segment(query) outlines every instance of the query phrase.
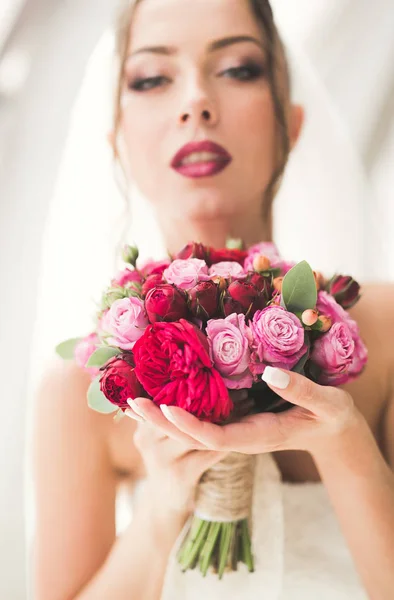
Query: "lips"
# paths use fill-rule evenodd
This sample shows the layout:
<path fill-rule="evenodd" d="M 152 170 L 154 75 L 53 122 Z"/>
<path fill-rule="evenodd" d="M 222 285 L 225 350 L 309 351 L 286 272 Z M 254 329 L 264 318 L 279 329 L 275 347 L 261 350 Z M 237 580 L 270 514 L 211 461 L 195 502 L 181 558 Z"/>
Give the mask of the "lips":
<path fill-rule="evenodd" d="M 171 167 L 182 175 L 193 178 L 198 177 L 203 177 L 213 175 L 221 171 L 231 162 L 232 158 L 230 154 L 221 146 L 209 140 L 199 142 L 192 142 L 182 147 L 174 157 L 171 163 Z M 216 155 L 215 159 L 186 164 L 181 164 L 184 158 L 195 152 L 208 152 Z"/>

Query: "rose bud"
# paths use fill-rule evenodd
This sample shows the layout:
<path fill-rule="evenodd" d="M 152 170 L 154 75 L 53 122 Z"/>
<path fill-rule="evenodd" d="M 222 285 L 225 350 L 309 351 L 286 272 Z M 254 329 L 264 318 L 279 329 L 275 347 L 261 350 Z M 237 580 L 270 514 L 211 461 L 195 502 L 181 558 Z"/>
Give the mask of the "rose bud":
<path fill-rule="evenodd" d="M 141 293 L 142 297 L 145 297 L 149 291 L 155 287 L 156 287 L 163 283 L 163 278 L 161 274 L 153 274 L 148 276 L 142 286 L 142 290 Z"/>
<path fill-rule="evenodd" d="M 103 372 L 100 378 L 100 390 L 109 401 L 124 411 L 129 408 L 127 401 L 128 397 L 134 399 L 141 396 L 145 393 L 135 373 L 133 358 L 131 354 L 122 354 L 114 357 L 99 370 Z"/>
<path fill-rule="evenodd" d="M 227 282 L 225 278 L 220 276 L 213 276 L 211 279 L 211 281 L 218 285 L 219 291 L 224 291 L 227 287 Z"/>
<path fill-rule="evenodd" d="M 205 320 L 212 318 L 217 314 L 219 305 L 219 286 L 212 281 L 204 281 L 199 283 L 189 291 L 189 307 L 194 316 L 200 319 Z"/>
<path fill-rule="evenodd" d="M 260 272 L 266 271 L 270 268 L 271 264 L 271 262 L 267 256 L 262 255 L 258 255 L 254 257 L 253 262 L 253 267 L 255 271 Z"/>
<path fill-rule="evenodd" d="M 136 266 L 136 262 L 139 255 L 139 252 L 137 247 L 132 246 L 125 244 L 122 249 L 122 253 L 121 253 L 123 261 L 130 264 L 134 267 Z"/>
<path fill-rule="evenodd" d="M 253 284 L 237 280 L 231 283 L 223 299 L 223 310 L 226 317 L 234 312 L 238 314 L 242 313 L 247 315 L 248 317 L 252 317 L 257 310 L 265 308 L 266 300 L 264 296 Z"/>
<path fill-rule="evenodd" d="M 169 284 L 162 284 L 150 290 L 145 299 L 145 307 L 150 323 L 161 322 L 172 322 L 177 321 L 182 318 L 186 318 L 188 313 L 187 296 L 173 285 Z"/>
<path fill-rule="evenodd" d="M 314 325 L 318 320 L 319 318 L 317 310 L 309 309 L 303 312 L 301 317 L 302 321 L 305 325 L 310 327 Z"/>
<path fill-rule="evenodd" d="M 329 316 L 320 315 L 318 320 L 315 325 L 318 325 L 318 330 L 324 333 L 325 333 L 331 329 L 332 325 L 332 320 Z"/>
<path fill-rule="evenodd" d="M 278 278 L 274 278 L 273 283 L 274 289 L 279 292 L 281 293 L 282 291 L 282 286 L 284 277 L 276 277 Z"/>
<path fill-rule="evenodd" d="M 203 260 L 207 262 L 208 254 L 208 248 L 200 243 L 191 242 L 185 246 L 182 250 L 173 257 L 175 259 L 181 259 L 185 260 L 191 258 L 197 258 Z"/>
<path fill-rule="evenodd" d="M 272 297 L 273 291 L 273 287 L 271 283 L 271 277 L 265 277 L 261 274 L 254 272 L 256 273 L 252 273 L 248 279 L 248 282 L 252 283 L 256 287 L 258 291 L 266 293 L 267 300 Z"/>
<path fill-rule="evenodd" d="M 328 291 L 344 309 L 349 309 L 357 303 L 360 298 L 360 285 L 350 276 L 346 276 L 338 275 L 331 280 L 329 284 Z"/>

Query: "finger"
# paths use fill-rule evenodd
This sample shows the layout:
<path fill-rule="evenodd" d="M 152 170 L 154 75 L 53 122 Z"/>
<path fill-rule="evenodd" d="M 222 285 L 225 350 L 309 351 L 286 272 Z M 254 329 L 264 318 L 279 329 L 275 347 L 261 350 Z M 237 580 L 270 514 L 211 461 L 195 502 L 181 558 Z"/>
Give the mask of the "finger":
<path fill-rule="evenodd" d="M 137 428 L 138 433 L 141 437 L 145 437 L 149 440 L 153 440 L 155 443 L 163 441 L 170 438 L 159 428 L 145 421 L 138 423 Z"/>
<path fill-rule="evenodd" d="M 160 461 L 166 464 L 180 460 L 192 452 L 205 452 L 200 450 L 196 450 L 194 441 L 190 443 L 188 442 L 180 442 L 165 435 L 165 438 L 160 441 L 160 447 L 157 449 L 159 456 Z"/>
<path fill-rule="evenodd" d="M 210 451 L 207 450 L 203 451 L 196 451 L 190 452 L 188 456 L 184 458 L 185 464 L 184 463 L 185 469 L 188 474 L 194 480 L 199 479 L 203 474 L 207 470 L 225 458 L 230 453 L 225 451 Z"/>
<path fill-rule="evenodd" d="M 138 411 L 138 414 L 144 418 L 149 423 L 159 428 L 168 436 L 180 442 L 186 443 L 195 449 L 206 450 L 205 446 L 195 439 L 182 432 L 175 426 L 165 418 L 161 410 L 155 405 L 153 401 L 146 398 L 138 398 L 133 401 L 128 399 L 128 402 L 135 412 Z"/>
<path fill-rule="evenodd" d="M 281 398 L 294 404 L 302 407 L 321 417 L 325 417 L 331 413 L 332 403 L 337 404 L 343 394 L 343 391 L 330 386 L 322 386 L 315 383 L 306 377 L 297 373 L 267 366 L 262 376 L 262 380 L 266 382 Z"/>
<path fill-rule="evenodd" d="M 129 417 L 136 421 L 143 423 L 145 420 L 139 415 L 131 408 L 127 409 L 126 409 L 124 414 Z"/>
<path fill-rule="evenodd" d="M 248 452 L 251 447 L 251 443 L 257 439 L 266 441 L 268 452 L 273 443 L 273 432 L 277 430 L 276 414 L 270 413 L 248 416 L 235 423 L 221 426 L 206 422 L 201 421 L 186 411 L 178 407 L 168 407 L 162 405 L 163 414 L 181 431 L 193 438 L 208 448 L 223 451 L 229 451 L 234 450 L 242 452 Z"/>

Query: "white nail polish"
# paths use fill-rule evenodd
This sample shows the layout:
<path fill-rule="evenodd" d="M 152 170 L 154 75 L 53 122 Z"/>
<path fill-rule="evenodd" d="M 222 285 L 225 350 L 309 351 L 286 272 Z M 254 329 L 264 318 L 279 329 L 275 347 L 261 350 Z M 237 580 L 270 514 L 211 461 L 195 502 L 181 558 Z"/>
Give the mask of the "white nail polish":
<path fill-rule="evenodd" d="M 130 399 L 128 399 L 127 402 L 134 412 L 138 414 L 139 416 L 144 417 L 144 413 L 143 412 L 138 406 L 134 400 Z"/>
<path fill-rule="evenodd" d="M 134 413 L 129 409 L 126 409 L 125 413 L 128 417 L 133 419 L 139 422 L 145 422 L 143 418 Z"/>
<path fill-rule="evenodd" d="M 175 424 L 174 418 L 173 418 L 172 414 L 171 414 L 168 406 L 164 404 L 162 404 L 161 403 L 160 408 L 165 417 L 171 422 Z"/>
<path fill-rule="evenodd" d="M 287 388 L 290 382 L 290 376 L 285 372 L 279 369 L 269 366 L 267 366 L 262 376 L 262 380 L 271 385 L 280 389 L 284 389 Z"/>

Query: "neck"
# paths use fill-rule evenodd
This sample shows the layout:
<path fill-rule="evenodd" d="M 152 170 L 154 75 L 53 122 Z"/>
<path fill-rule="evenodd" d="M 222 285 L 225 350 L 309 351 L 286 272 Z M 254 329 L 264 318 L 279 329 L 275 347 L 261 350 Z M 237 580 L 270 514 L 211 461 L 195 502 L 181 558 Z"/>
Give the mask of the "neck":
<path fill-rule="evenodd" d="M 253 219 L 250 215 L 236 215 L 236 218 L 219 219 L 189 220 L 183 221 L 159 215 L 158 219 L 167 251 L 174 254 L 181 250 L 187 243 L 193 241 L 217 248 L 221 248 L 225 247 L 227 238 L 242 239 L 246 248 L 263 241 L 272 242 L 272 218 L 270 214 L 268 221 L 264 221 L 261 217 Z"/>

